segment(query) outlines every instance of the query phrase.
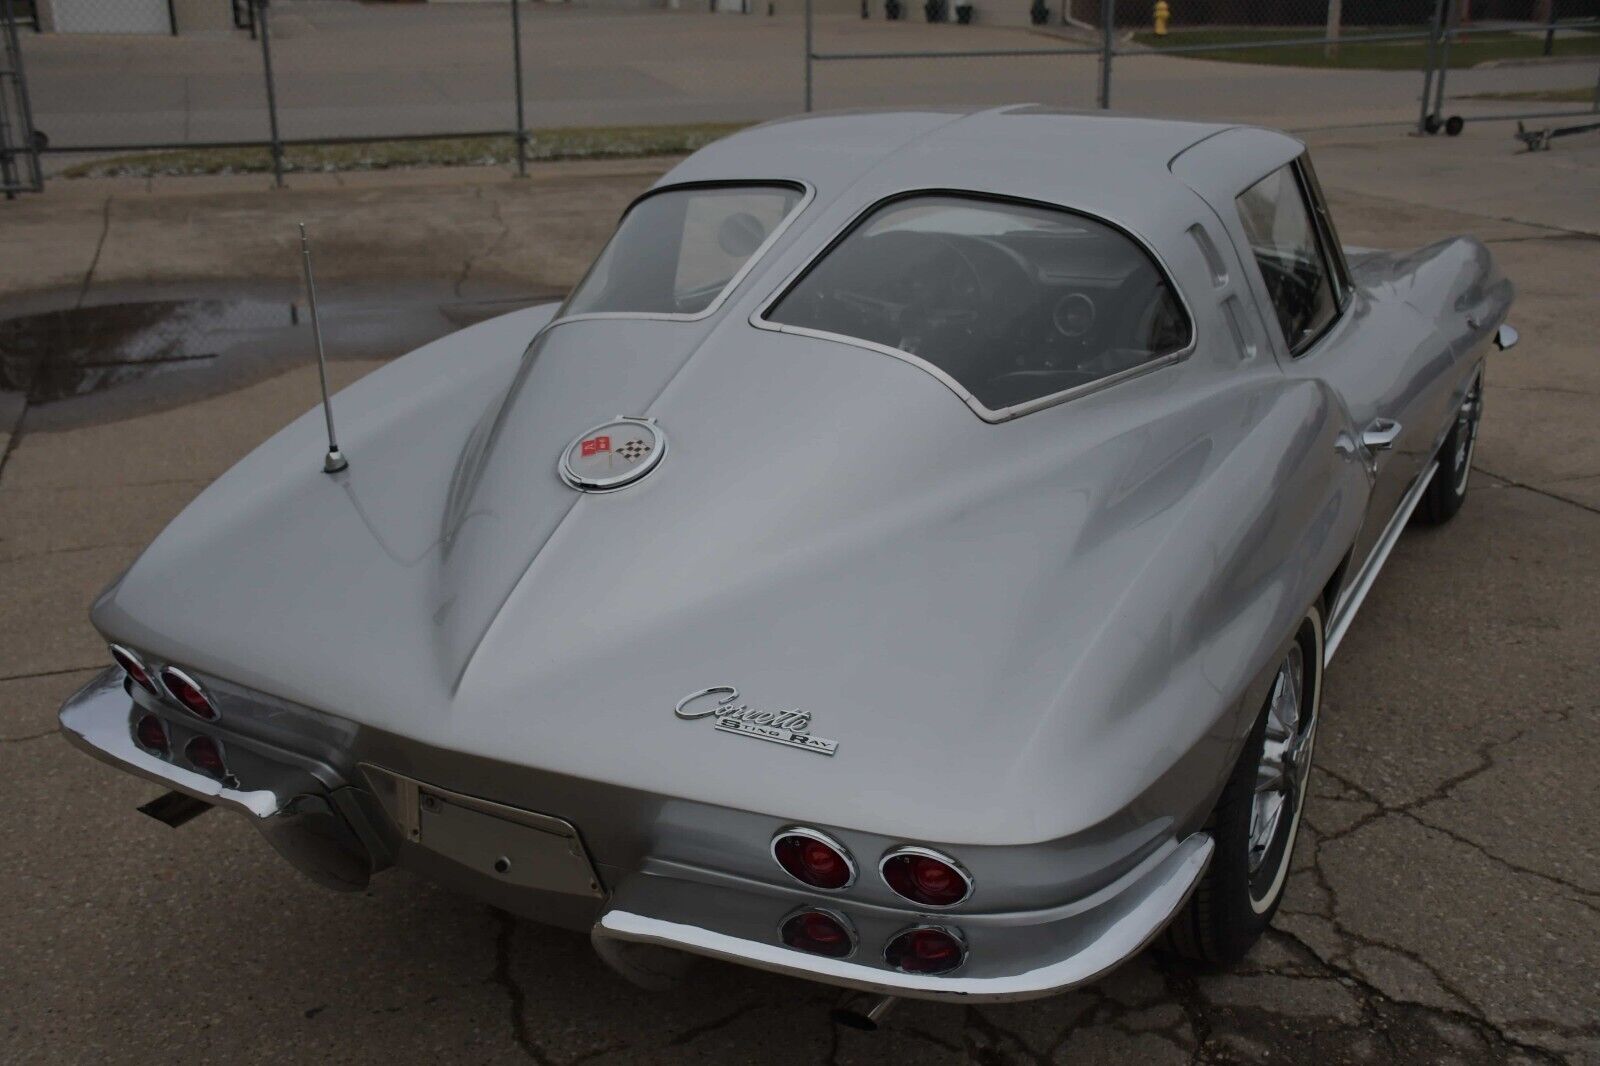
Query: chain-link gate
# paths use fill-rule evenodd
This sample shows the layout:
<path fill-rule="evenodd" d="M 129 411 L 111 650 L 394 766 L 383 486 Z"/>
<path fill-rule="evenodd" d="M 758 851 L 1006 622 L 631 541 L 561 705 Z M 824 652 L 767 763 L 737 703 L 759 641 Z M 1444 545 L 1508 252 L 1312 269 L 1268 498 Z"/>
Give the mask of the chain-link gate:
<path fill-rule="evenodd" d="M 1439 19 L 1436 47 L 1431 48 L 1418 133 L 1458 135 L 1468 122 L 1517 120 L 1519 134 L 1530 149 L 1548 148 L 1554 137 L 1600 129 L 1600 3 L 1595 0 L 1478 0 L 1445 0 Z"/>
<path fill-rule="evenodd" d="M 44 138 L 33 127 L 18 30 L 18 19 L 14 0 L 0 0 L 0 190 L 9 200 L 22 191 L 43 191 L 43 182 L 38 153 L 44 145 Z"/>

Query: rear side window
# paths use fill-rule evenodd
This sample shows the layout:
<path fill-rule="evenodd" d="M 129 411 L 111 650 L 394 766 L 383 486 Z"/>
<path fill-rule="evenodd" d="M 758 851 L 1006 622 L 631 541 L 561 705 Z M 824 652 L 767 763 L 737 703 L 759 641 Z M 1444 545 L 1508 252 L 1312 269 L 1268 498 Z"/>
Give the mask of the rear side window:
<path fill-rule="evenodd" d="M 1328 265 L 1302 188 L 1291 165 L 1277 170 L 1236 197 L 1244 232 L 1260 270 L 1291 355 L 1300 355 L 1318 338 L 1338 313 Z"/>
<path fill-rule="evenodd" d="M 911 355 L 950 376 L 989 412 L 1000 412 L 1130 371 L 1189 346 L 1192 327 L 1170 284 L 1148 254 L 1132 238 L 1105 224 L 1060 209 L 931 193 L 893 201 L 868 214 L 814 264 L 765 314 L 769 322 L 863 342 Z"/>
<path fill-rule="evenodd" d="M 602 253 L 560 312 L 561 316 L 603 312 L 692 315 L 708 309 L 799 204 L 804 192 L 793 185 L 682 186 L 651 194 L 635 203 Z"/>

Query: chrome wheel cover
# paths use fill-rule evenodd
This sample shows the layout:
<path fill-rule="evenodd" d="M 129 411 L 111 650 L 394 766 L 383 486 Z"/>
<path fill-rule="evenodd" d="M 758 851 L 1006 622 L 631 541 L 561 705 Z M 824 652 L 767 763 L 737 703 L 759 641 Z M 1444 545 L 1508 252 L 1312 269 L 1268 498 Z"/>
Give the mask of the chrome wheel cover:
<path fill-rule="evenodd" d="M 1474 380 L 1458 410 L 1454 436 L 1457 444 L 1452 459 L 1453 490 L 1459 496 L 1465 493 L 1471 469 L 1471 461 L 1479 426 L 1482 407 L 1482 378 L 1481 373 Z"/>
<path fill-rule="evenodd" d="M 1305 648 L 1296 640 L 1279 667 L 1271 689 L 1261 757 L 1257 767 L 1248 838 L 1248 868 L 1252 906 L 1261 912 L 1271 905 L 1284 879 L 1309 776 L 1317 721 L 1314 693 L 1307 684 Z"/>

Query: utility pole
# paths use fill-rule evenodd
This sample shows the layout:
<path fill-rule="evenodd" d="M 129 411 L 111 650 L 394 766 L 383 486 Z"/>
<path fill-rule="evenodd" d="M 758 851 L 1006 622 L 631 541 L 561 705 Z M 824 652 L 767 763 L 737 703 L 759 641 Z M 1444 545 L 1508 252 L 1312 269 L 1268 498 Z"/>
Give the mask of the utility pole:
<path fill-rule="evenodd" d="M 1325 46 L 1325 57 L 1330 58 L 1336 58 L 1338 54 L 1338 41 L 1340 34 L 1342 19 L 1342 0 L 1329 0 L 1326 20 L 1325 37 L 1328 42 Z"/>

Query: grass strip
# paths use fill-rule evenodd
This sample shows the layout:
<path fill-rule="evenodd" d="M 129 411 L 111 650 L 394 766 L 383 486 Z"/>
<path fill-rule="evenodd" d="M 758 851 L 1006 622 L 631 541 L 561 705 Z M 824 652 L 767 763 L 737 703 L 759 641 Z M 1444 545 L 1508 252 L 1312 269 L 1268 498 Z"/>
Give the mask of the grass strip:
<path fill-rule="evenodd" d="M 1345 28 L 1340 44 L 1331 53 L 1323 43 L 1254 49 L 1247 46 L 1252 42 L 1268 42 L 1320 36 L 1324 29 L 1319 24 L 1293 28 L 1226 28 L 1174 31 L 1161 38 L 1148 31 L 1134 34 L 1134 42 L 1158 51 L 1165 47 L 1214 44 L 1236 46 L 1213 52 L 1179 53 L 1183 57 L 1216 61 L 1297 67 L 1394 70 L 1422 70 L 1428 46 L 1425 39 L 1362 42 L 1361 35 L 1403 32 L 1409 27 Z M 1542 58 L 1545 38 L 1541 32 L 1467 31 L 1451 43 L 1449 58 L 1450 69 L 1468 68 L 1494 60 Z M 1600 56 L 1600 33 L 1557 33 L 1552 50 L 1553 57 Z"/>
<path fill-rule="evenodd" d="M 403 167 L 508 165 L 516 162 L 516 140 L 508 136 L 382 141 L 365 143 L 291 146 L 285 148 L 285 170 L 293 172 L 327 172 L 390 169 Z M 704 123 L 679 125 L 557 128 L 530 131 L 529 159 L 535 161 L 649 157 L 690 153 L 745 126 L 737 123 Z M 62 177 L 146 177 L 259 173 L 272 171 L 271 153 L 267 148 L 194 148 L 134 153 L 87 161 L 62 170 Z"/>

